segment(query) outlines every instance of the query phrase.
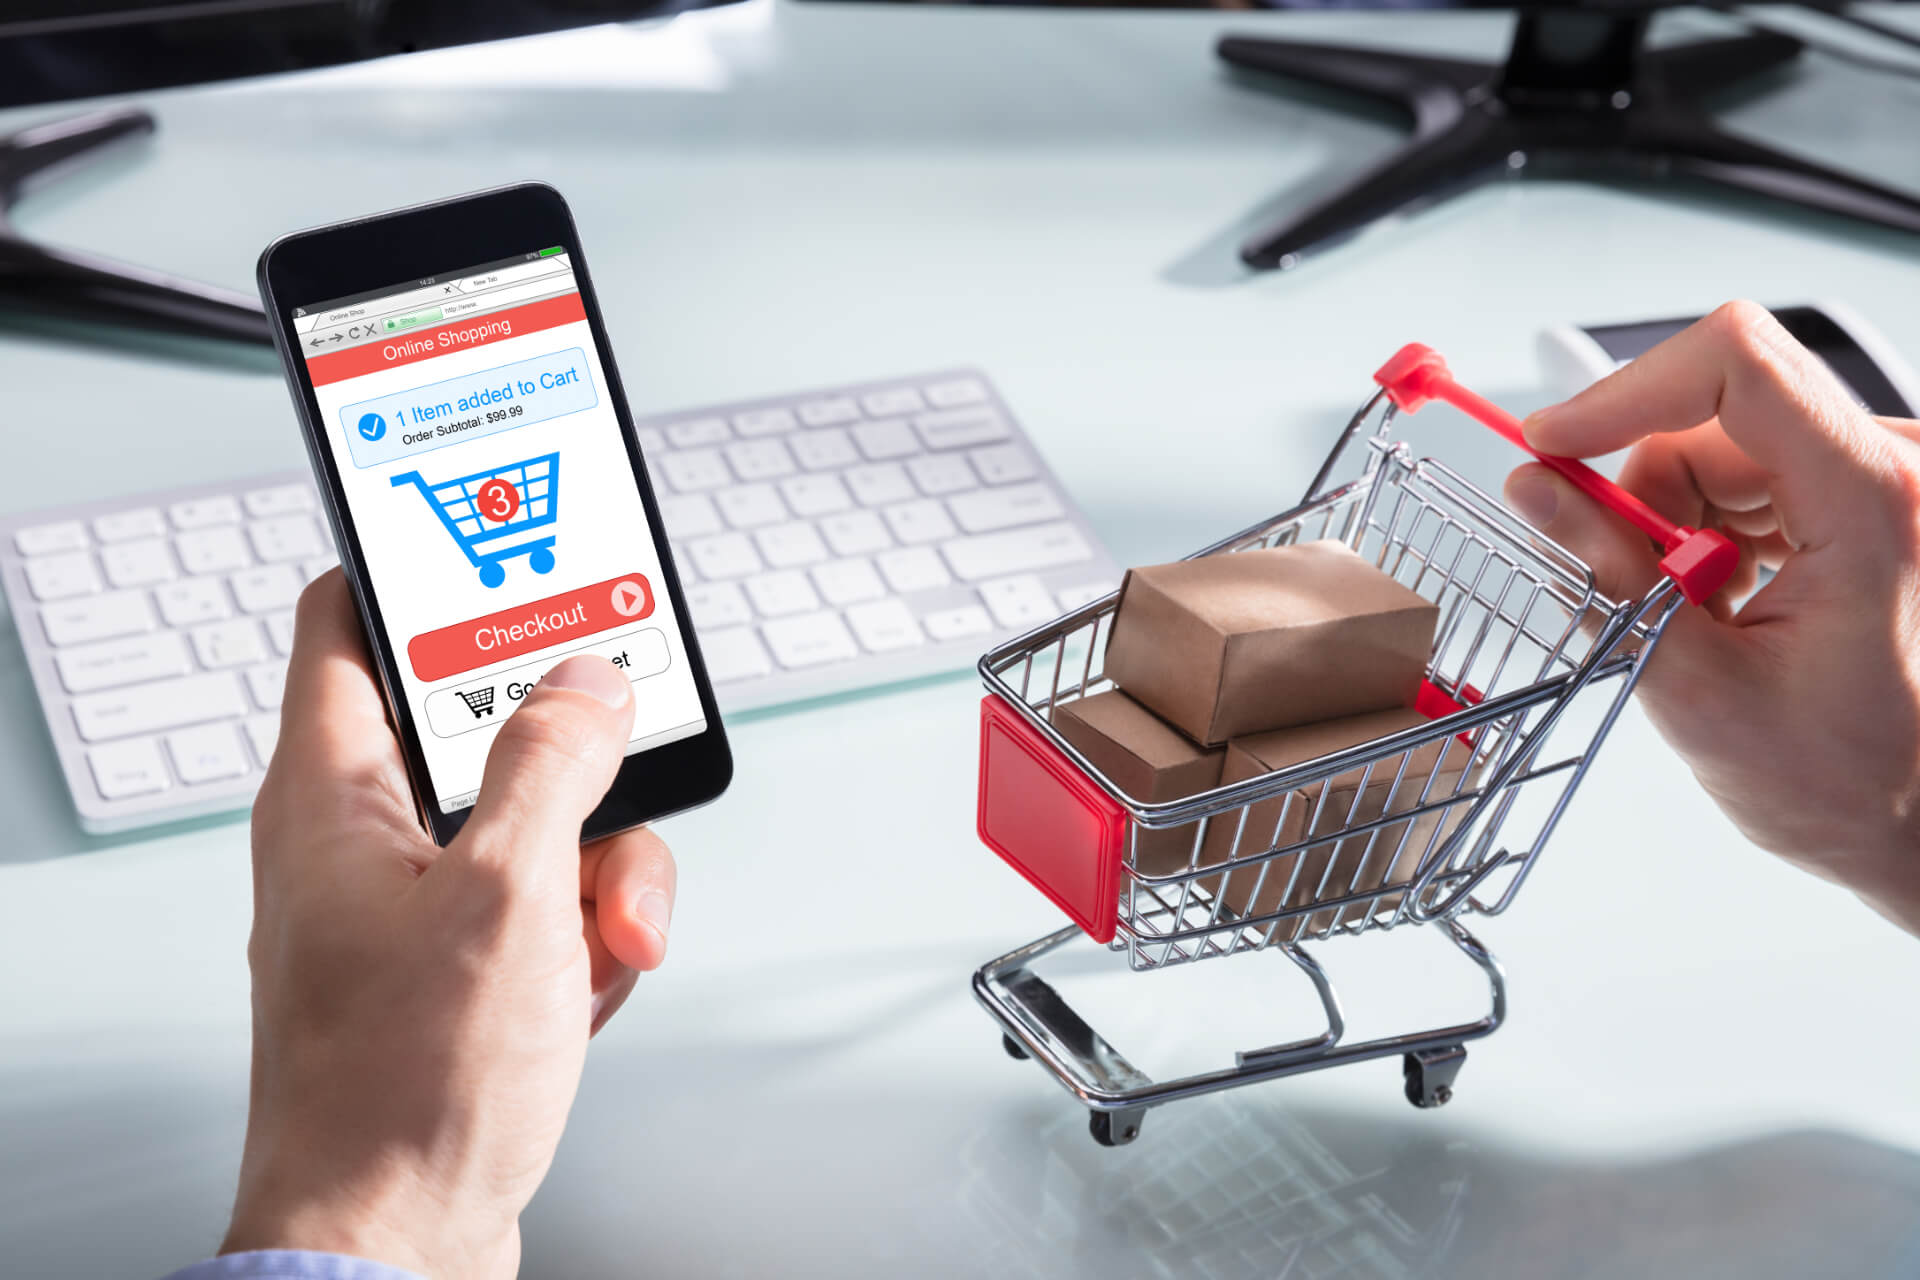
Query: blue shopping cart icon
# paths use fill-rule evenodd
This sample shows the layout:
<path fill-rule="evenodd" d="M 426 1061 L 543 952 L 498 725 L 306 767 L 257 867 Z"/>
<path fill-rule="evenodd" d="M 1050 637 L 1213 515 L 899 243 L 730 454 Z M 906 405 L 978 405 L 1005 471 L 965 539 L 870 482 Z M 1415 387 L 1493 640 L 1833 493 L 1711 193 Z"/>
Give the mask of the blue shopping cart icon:
<path fill-rule="evenodd" d="M 415 470 L 390 477 L 394 487 L 410 484 L 418 488 L 463 553 L 478 570 L 481 582 L 491 589 L 505 582 L 504 561 L 524 555 L 535 573 L 547 574 L 554 566 L 555 535 L 527 536 L 554 523 L 557 512 L 558 452 L 431 484 Z"/>

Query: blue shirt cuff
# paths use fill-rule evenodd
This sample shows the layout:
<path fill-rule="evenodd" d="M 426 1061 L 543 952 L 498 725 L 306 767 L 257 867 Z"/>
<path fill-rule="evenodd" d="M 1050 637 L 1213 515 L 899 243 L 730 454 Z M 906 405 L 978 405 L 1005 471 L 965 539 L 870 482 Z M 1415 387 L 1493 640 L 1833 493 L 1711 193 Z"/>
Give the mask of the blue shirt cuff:
<path fill-rule="evenodd" d="M 252 1251 L 213 1258 L 173 1273 L 164 1280 L 426 1280 L 416 1273 L 375 1262 L 341 1255 L 292 1250 Z"/>

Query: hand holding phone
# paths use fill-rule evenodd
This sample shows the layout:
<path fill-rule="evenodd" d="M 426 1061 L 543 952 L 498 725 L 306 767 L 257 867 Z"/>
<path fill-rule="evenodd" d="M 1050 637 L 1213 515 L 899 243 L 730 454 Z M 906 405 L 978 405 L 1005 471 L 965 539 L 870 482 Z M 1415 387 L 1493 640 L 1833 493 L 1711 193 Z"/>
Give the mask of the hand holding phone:
<path fill-rule="evenodd" d="M 672 855 L 649 829 L 630 830 L 580 848 L 577 832 L 618 768 L 636 710 L 630 682 L 599 659 L 560 663 L 494 740 L 475 816 L 444 851 L 416 823 L 402 761 L 341 574 L 329 572 L 310 586 L 299 607 L 284 707 L 307 731 L 284 734 L 254 809 L 255 944 L 249 951 L 254 997 L 254 1069 L 244 1158 L 226 1251 L 300 1247 L 367 1258 L 438 1277 L 511 1277 L 518 1261 L 517 1220 L 550 1163 L 578 1085 L 588 1036 L 616 1011 L 642 972 L 662 963 L 676 880 Z"/>
<path fill-rule="evenodd" d="M 565 203 L 548 187 L 523 184 L 292 235 L 275 242 L 260 258 L 260 288 L 423 818 L 438 843 L 446 844 L 467 820 L 495 732 L 554 665 L 572 654 L 598 654 L 629 676 L 636 704 L 628 758 L 582 832 L 589 839 L 713 799 L 731 779 L 731 759 L 578 240 Z"/>

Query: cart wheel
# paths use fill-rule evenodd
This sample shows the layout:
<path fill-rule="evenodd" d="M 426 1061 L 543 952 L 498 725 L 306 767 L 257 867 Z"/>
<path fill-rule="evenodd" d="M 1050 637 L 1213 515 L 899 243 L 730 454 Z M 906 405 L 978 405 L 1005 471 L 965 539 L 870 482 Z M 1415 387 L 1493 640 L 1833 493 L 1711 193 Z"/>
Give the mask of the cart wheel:
<path fill-rule="evenodd" d="M 480 579 L 484 586 L 491 588 L 497 588 L 504 582 L 506 574 L 504 568 L 497 562 L 490 561 L 480 567 L 479 574 Z"/>
<path fill-rule="evenodd" d="M 1412 1052 L 1403 1056 L 1404 1093 L 1409 1102 L 1421 1109 L 1445 1105 L 1453 1097 L 1453 1083 L 1466 1058 L 1465 1047 L 1456 1045 L 1439 1049 Z"/>
<path fill-rule="evenodd" d="M 555 559 L 550 549 L 541 548 L 532 552 L 529 556 L 529 564 L 536 573 L 545 574 L 551 571 L 555 563 Z"/>
<path fill-rule="evenodd" d="M 1130 1143 L 1138 1137 L 1141 1124 L 1140 1112 L 1115 1112 L 1093 1111 L 1089 1117 L 1090 1132 L 1095 1142 L 1104 1147 L 1119 1147 Z"/>
<path fill-rule="evenodd" d="M 1027 1060 L 1029 1055 L 1023 1046 L 1010 1035 L 1003 1033 L 1002 1044 L 1004 1050 L 1008 1056 L 1016 1060 Z"/>

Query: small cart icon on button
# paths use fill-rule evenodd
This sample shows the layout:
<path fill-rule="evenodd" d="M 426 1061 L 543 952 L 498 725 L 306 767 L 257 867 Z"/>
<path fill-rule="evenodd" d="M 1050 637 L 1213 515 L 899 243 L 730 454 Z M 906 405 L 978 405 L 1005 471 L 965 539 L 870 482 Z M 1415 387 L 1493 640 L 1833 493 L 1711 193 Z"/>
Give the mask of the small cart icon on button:
<path fill-rule="evenodd" d="M 636 619 L 647 617 L 653 610 L 652 594 L 645 578 L 639 574 L 619 582 L 611 590 L 611 604 L 614 611 L 623 617 Z"/>

